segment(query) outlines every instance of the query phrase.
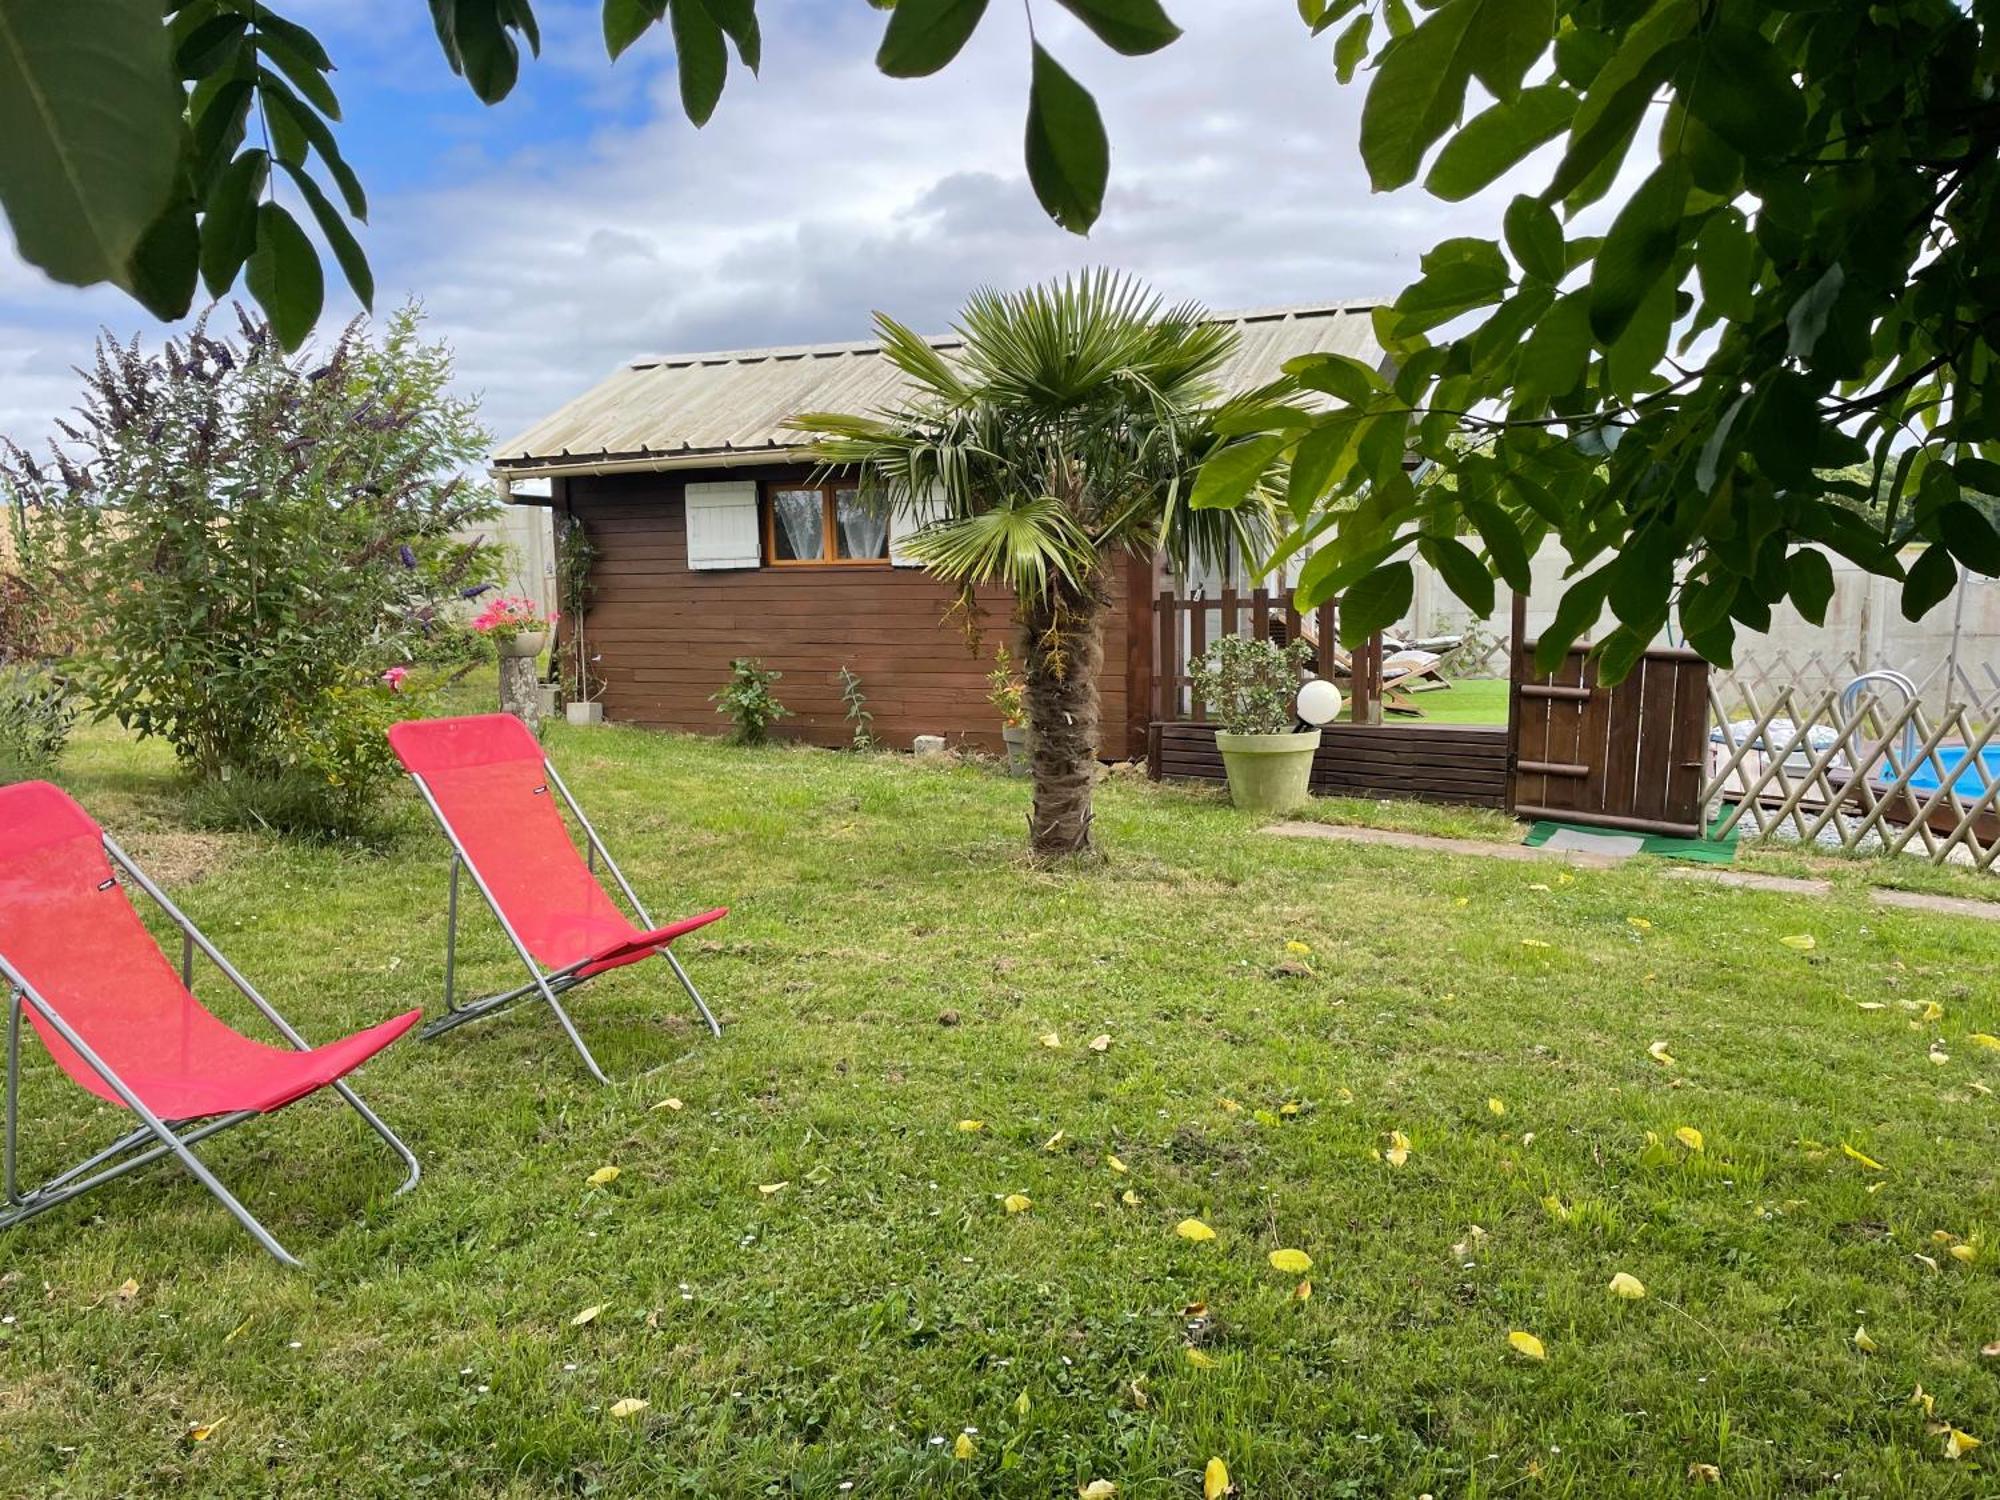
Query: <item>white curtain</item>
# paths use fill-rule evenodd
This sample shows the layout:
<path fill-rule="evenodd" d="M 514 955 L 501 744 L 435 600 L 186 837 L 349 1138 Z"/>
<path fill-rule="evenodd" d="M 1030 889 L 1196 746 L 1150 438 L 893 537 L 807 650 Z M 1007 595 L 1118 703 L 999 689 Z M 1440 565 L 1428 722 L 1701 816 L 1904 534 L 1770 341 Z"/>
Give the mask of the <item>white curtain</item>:
<path fill-rule="evenodd" d="M 819 490 L 778 490 L 773 495 L 778 557 L 788 560 L 817 560 L 824 556 L 824 526 L 823 498 Z"/>
<path fill-rule="evenodd" d="M 840 555 L 847 558 L 860 559 L 878 559 L 887 556 L 889 518 L 886 512 L 864 507 L 852 491 L 841 491 L 836 494 L 837 518 L 840 535 Z"/>

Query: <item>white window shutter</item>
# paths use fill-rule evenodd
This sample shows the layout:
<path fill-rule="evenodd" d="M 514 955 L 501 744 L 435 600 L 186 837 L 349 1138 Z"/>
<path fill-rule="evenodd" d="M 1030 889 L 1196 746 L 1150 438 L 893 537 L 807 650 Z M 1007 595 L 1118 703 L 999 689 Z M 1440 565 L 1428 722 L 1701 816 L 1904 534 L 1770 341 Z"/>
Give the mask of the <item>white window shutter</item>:
<path fill-rule="evenodd" d="M 759 523 L 758 484 L 753 480 L 688 483 L 685 487 L 685 504 L 688 564 L 691 569 L 730 569 L 759 567 L 762 562 L 762 547 Z"/>
<path fill-rule="evenodd" d="M 889 552 L 892 565 L 900 567 L 917 567 L 923 564 L 904 550 L 904 541 L 923 527 L 943 518 L 946 513 L 944 497 L 941 490 L 933 486 L 914 509 L 898 506 L 891 513 L 889 531 Z"/>

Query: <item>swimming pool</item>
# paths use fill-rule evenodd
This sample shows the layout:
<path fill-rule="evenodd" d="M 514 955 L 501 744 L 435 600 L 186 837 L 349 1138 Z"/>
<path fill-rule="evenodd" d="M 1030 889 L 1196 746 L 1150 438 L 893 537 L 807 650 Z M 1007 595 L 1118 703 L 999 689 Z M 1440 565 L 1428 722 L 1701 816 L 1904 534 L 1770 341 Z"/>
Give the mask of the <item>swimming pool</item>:
<path fill-rule="evenodd" d="M 1962 799 L 1975 799 L 1982 795 L 1994 781 L 2000 780 L 2000 746 L 1988 746 L 1982 749 L 1977 760 L 1969 761 L 1964 746 L 1945 746 L 1938 749 L 1913 771 L 1907 784 L 1911 791 L 1925 794 L 1935 792 L 1940 786 L 1940 770 L 1953 777 L 1953 791 Z M 1884 785 L 1891 784 L 1901 772 L 1891 759 L 1877 772 L 1877 780 Z"/>

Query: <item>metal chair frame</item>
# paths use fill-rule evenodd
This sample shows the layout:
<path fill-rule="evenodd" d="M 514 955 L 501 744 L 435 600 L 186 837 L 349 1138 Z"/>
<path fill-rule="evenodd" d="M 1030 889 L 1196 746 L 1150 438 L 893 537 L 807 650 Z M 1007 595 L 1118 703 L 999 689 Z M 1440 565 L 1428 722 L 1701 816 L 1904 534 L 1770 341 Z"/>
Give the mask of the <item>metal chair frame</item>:
<path fill-rule="evenodd" d="M 590 1073 L 605 1085 L 612 1081 L 602 1070 L 557 996 L 594 976 L 578 974 L 596 960 L 588 957 L 554 971 L 544 970 L 524 944 L 456 833 L 421 773 L 411 772 L 411 778 L 452 847 L 444 992 L 446 1014 L 418 1029 L 420 1039 L 431 1040 L 463 1024 L 497 1013 L 538 992 L 550 1008 Z M 467 872 L 531 976 L 529 983 L 461 1005 L 455 999 L 455 960 L 461 866 Z M 653 930 L 654 922 L 553 764 L 543 757 L 542 768 L 585 836 L 586 867 L 595 878 L 600 857 L 643 929 Z M 666 960 L 714 1037 L 722 1036 L 719 1023 L 669 945 L 652 950 Z"/>
<path fill-rule="evenodd" d="M 157 1115 L 15 966 L 0 953 L 0 973 L 9 987 L 4 1125 L 4 1210 L 0 1210 L 0 1230 L 19 1224 L 168 1155 L 175 1157 L 275 1259 L 289 1266 L 301 1265 L 192 1152 L 192 1146 L 269 1111 L 242 1110 L 197 1120 L 167 1120 Z M 143 1123 L 94 1155 L 29 1190 L 20 1189 L 17 1168 L 21 1024 L 24 1007 L 31 1007 Z M 306 1052 L 310 1045 L 109 835 L 101 836 L 107 856 L 168 915 L 183 934 L 181 980 L 192 995 L 195 952 L 205 955 L 293 1047 Z M 421 1179 L 421 1167 L 411 1150 L 360 1098 L 343 1077 L 328 1084 L 404 1162 L 408 1173 L 395 1195 L 407 1193 Z"/>

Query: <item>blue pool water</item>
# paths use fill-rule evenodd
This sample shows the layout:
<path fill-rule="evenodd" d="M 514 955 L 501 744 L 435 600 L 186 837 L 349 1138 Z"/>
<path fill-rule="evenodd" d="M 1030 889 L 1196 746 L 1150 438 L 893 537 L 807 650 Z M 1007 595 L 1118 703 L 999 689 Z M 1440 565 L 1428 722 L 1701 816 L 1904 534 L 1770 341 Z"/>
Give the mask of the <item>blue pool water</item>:
<path fill-rule="evenodd" d="M 1968 761 L 1965 748 L 1945 746 L 1938 749 L 1913 772 L 1908 784 L 1912 791 L 1923 793 L 1934 792 L 1940 787 L 1940 769 L 1953 776 L 1954 791 L 1962 799 L 1978 798 L 1996 780 L 2000 780 L 2000 745 L 1983 748 L 1976 761 Z M 1892 782 L 1900 770 L 1893 763 L 1885 763 L 1880 780 Z"/>

